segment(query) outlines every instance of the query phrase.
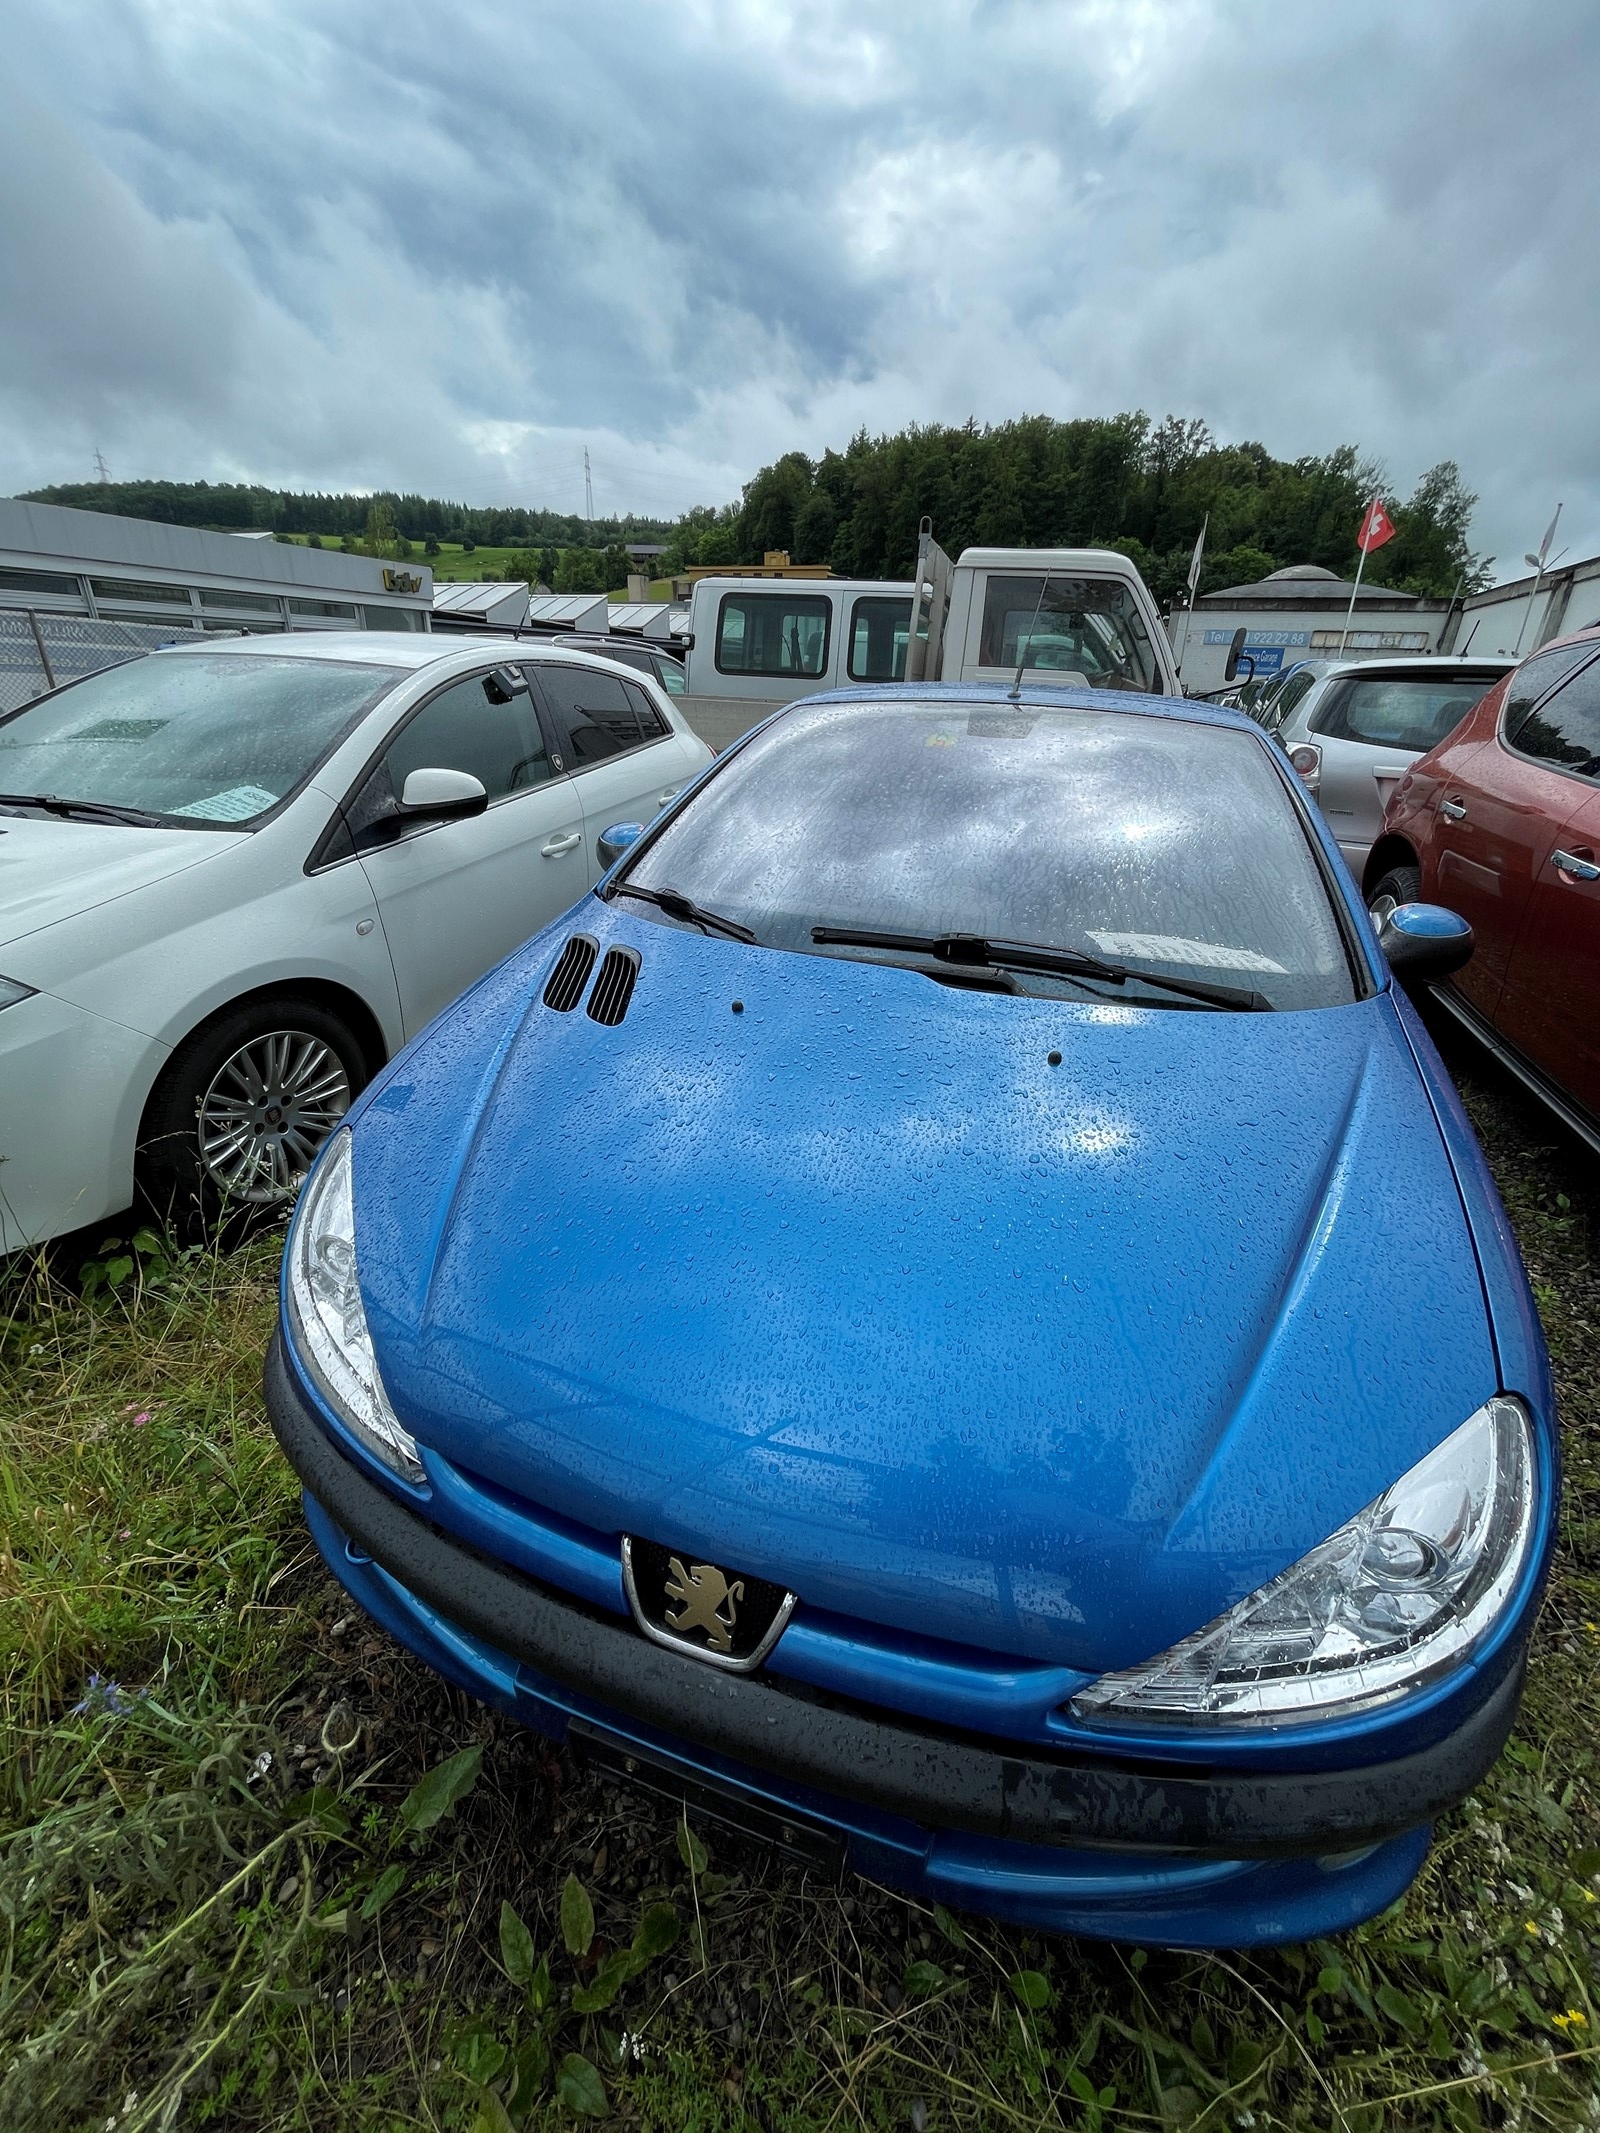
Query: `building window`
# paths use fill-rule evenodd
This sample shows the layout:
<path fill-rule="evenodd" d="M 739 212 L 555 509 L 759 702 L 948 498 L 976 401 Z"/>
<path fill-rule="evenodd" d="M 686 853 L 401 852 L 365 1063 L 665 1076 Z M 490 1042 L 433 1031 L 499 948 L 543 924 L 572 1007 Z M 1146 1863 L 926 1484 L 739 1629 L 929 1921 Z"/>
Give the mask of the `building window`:
<path fill-rule="evenodd" d="M 101 580 L 91 580 L 91 589 L 96 600 L 124 603 L 181 605 L 187 609 L 192 604 L 188 588 L 179 586 L 139 581 Z"/>
<path fill-rule="evenodd" d="M 80 582 L 75 576 L 13 569 L 0 569 L 0 599 L 10 595 L 20 596 L 31 593 L 42 593 L 67 596 L 81 602 L 83 593 Z"/>
<path fill-rule="evenodd" d="M 1385 631 L 1371 628 L 1325 628 L 1311 632 L 1309 651 L 1313 655 L 1365 651 L 1402 652 L 1425 652 L 1431 647 L 1428 632 Z"/>
<path fill-rule="evenodd" d="M 368 604 L 364 606 L 365 627 L 370 630 L 413 631 L 421 627 L 420 618 L 412 610 Z"/>
<path fill-rule="evenodd" d="M 288 602 L 289 610 L 292 615 L 347 621 L 353 624 L 357 621 L 357 608 L 352 604 L 323 600 L 295 598 L 291 597 Z"/>
<path fill-rule="evenodd" d="M 248 592 L 207 588 L 200 591 L 201 606 L 209 608 L 267 612 L 281 616 L 281 602 L 277 597 Z"/>

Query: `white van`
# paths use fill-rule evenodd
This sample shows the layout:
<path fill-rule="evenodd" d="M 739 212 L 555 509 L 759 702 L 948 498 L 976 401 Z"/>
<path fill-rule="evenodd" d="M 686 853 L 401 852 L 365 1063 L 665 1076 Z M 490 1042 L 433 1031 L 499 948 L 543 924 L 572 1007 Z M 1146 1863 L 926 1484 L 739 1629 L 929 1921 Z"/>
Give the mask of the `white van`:
<path fill-rule="evenodd" d="M 699 735 L 720 750 L 765 716 L 796 698 L 856 683 L 1008 680 L 1018 671 L 1063 684 L 1176 695 L 1182 692 L 1160 615 L 1133 562 L 1116 551 L 1096 549 L 968 549 L 952 564 L 924 528 L 914 583 L 804 579 L 701 578 L 694 587 L 688 622 L 684 710 Z"/>
<path fill-rule="evenodd" d="M 680 706 L 703 739 L 720 750 L 774 710 L 795 699 L 855 682 L 894 682 L 904 677 L 912 608 L 911 584 L 827 579 L 750 579 L 729 577 L 699 579 L 691 596 L 685 694 Z"/>

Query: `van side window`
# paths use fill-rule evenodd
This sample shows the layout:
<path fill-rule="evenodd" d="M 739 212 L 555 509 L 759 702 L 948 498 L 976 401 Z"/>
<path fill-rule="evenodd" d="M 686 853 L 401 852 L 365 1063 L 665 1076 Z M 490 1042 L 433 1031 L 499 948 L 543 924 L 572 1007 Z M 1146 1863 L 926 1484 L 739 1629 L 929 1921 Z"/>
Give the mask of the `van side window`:
<path fill-rule="evenodd" d="M 850 679 L 873 681 L 898 681 L 904 679 L 911 617 L 911 602 L 899 597 L 865 595 L 856 599 L 852 606 L 847 667 Z"/>
<path fill-rule="evenodd" d="M 778 592 L 727 593 L 720 603 L 714 661 L 719 672 L 750 675 L 820 677 L 827 670 L 831 629 L 831 602 L 825 597 Z"/>

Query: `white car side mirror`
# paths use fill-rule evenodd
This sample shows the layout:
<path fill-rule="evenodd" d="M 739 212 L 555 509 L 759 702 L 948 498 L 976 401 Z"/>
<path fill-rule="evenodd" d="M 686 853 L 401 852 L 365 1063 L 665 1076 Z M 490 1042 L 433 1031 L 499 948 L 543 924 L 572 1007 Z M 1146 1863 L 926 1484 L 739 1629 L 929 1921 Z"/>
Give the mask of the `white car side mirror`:
<path fill-rule="evenodd" d="M 446 767 L 425 767 L 412 770 L 406 777 L 399 804 L 402 812 L 408 816 L 433 815 L 441 817 L 468 816 L 481 812 L 487 805 L 487 791 L 482 782 L 470 773 Z"/>

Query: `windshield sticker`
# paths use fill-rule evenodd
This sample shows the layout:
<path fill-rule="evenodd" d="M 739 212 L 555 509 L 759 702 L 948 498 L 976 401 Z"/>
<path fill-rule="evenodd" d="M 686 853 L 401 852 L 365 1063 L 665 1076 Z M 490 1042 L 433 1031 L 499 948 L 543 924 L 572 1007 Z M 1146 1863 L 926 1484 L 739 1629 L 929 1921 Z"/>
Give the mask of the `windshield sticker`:
<path fill-rule="evenodd" d="M 1088 937 L 1108 956 L 1169 964 L 1173 963 L 1274 974 L 1285 974 L 1283 965 L 1255 951 L 1219 943 L 1212 943 L 1178 937 L 1091 930 Z"/>
<path fill-rule="evenodd" d="M 164 728 L 170 722 L 165 719 L 139 719 L 107 718 L 62 738 L 72 741 L 133 741 L 146 739 Z"/>
<path fill-rule="evenodd" d="M 170 811 L 174 816 L 217 821 L 243 821 L 277 804 L 278 795 L 250 784 L 229 789 Z"/>

